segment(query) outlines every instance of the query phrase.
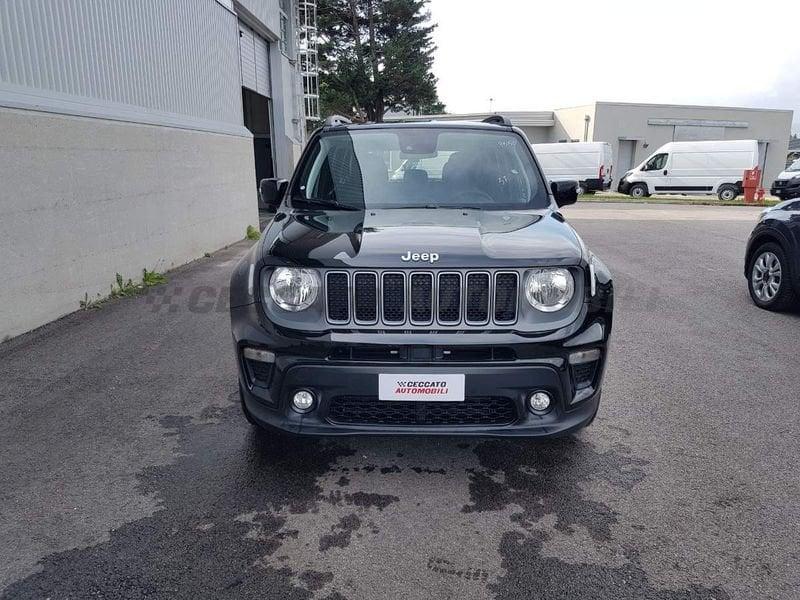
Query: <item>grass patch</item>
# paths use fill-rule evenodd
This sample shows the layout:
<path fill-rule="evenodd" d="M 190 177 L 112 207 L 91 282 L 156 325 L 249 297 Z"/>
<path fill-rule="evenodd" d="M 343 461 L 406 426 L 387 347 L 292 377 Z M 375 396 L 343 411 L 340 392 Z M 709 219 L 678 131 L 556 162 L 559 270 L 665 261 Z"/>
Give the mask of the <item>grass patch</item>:
<path fill-rule="evenodd" d="M 166 276 L 162 273 L 157 272 L 153 271 L 148 271 L 147 269 L 143 269 L 143 275 L 142 284 L 145 288 L 163 284 L 167 282 Z"/>
<path fill-rule="evenodd" d="M 166 276 L 162 273 L 154 271 L 149 271 L 145 268 L 142 273 L 142 280 L 134 283 L 132 279 L 125 281 L 121 274 L 117 273 L 115 279 L 110 288 L 110 293 L 106 296 L 102 296 L 98 293 L 95 298 L 90 298 L 86 292 L 84 299 L 79 301 L 80 308 L 84 310 L 88 310 L 100 308 L 105 303 L 116 298 L 134 296 L 142 293 L 151 287 L 163 284 L 167 282 Z"/>
<path fill-rule="evenodd" d="M 605 193 L 603 194 L 585 195 L 579 196 L 579 202 L 586 203 L 617 203 L 640 204 L 660 204 L 683 205 L 722 206 L 737 206 L 766 207 L 773 206 L 779 203 L 780 200 L 766 199 L 760 204 L 746 204 L 742 198 L 727 202 L 718 200 L 715 196 L 701 197 L 673 197 L 667 196 L 636 198 L 621 194 Z"/>
<path fill-rule="evenodd" d="M 250 240 L 256 241 L 260 239 L 261 235 L 260 231 L 256 228 L 251 225 L 248 225 L 246 231 L 246 238 Z"/>

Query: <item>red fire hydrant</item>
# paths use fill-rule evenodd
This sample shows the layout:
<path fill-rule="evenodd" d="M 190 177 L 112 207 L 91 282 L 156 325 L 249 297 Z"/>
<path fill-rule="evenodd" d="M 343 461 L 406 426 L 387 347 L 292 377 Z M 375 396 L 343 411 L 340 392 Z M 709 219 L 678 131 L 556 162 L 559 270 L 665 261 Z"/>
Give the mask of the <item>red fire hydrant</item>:
<path fill-rule="evenodd" d="M 759 167 L 752 169 L 744 170 L 743 183 L 744 193 L 745 199 L 745 203 L 750 204 L 755 202 L 756 191 L 759 186 L 761 178 L 761 171 Z"/>

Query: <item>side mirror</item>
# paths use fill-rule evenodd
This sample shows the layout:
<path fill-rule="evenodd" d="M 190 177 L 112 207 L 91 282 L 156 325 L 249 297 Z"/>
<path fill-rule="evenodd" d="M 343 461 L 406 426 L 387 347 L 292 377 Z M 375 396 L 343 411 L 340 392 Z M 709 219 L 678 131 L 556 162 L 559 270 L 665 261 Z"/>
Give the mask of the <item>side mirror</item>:
<path fill-rule="evenodd" d="M 578 195 L 577 193 L 578 183 L 577 181 L 556 181 L 551 183 L 551 189 L 558 207 L 569 205 L 576 203 Z"/>
<path fill-rule="evenodd" d="M 266 178 L 261 180 L 259 188 L 261 200 L 268 210 L 272 211 L 276 210 L 282 199 L 286 191 L 288 184 L 288 180 L 273 178 Z"/>

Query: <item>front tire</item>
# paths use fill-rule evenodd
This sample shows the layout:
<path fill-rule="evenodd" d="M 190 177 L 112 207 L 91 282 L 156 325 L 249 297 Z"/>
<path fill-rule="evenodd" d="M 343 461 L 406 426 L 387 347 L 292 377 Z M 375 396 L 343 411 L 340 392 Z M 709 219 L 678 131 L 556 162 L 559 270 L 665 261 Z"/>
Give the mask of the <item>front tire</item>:
<path fill-rule="evenodd" d="M 771 311 L 785 311 L 796 305 L 797 298 L 792 286 L 792 280 L 789 263 L 783 250 L 778 244 L 770 242 L 761 246 L 753 253 L 748 270 L 748 287 L 753 302 L 760 308 Z"/>
<path fill-rule="evenodd" d="M 645 184 L 641 183 L 636 183 L 631 186 L 629 193 L 630 196 L 637 199 L 647 197 L 650 195 Z"/>
<path fill-rule="evenodd" d="M 738 190 L 735 185 L 726 184 L 721 186 L 718 190 L 718 197 L 720 201 L 726 202 L 730 202 L 734 200 L 738 195 Z"/>

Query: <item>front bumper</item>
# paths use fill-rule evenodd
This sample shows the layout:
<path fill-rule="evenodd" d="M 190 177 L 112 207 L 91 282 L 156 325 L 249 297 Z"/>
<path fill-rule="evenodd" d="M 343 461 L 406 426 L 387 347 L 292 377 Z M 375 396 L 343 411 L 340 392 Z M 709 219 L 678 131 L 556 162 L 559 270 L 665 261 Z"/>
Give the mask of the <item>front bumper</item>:
<path fill-rule="evenodd" d="M 431 435 L 543 437 L 564 434 L 584 426 L 593 419 L 599 404 L 611 323 L 611 302 L 610 298 L 603 307 L 585 306 L 578 321 L 560 331 L 533 338 L 512 332 L 454 333 L 379 333 L 351 331 L 329 331 L 313 337 L 295 332 L 279 330 L 265 320 L 255 303 L 231 309 L 232 327 L 244 408 L 258 424 L 298 434 L 313 435 Z M 343 422 L 331 415 L 331 406 L 343 398 L 358 397 L 382 408 L 391 403 L 378 400 L 378 377 L 380 373 L 464 374 L 466 400 L 490 397 L 504 399 L 513 406 L 513 417 L 504 423 L 418 423 L 408 424 Z M 589 384 L 576 385 L 576 369 L 569 364 L 570 353 L 595 348 L 601 351 Z M 547 391 L 555 401 L 547 414 L 535 414 L 526 409 L 527 394 L 536 390 Z M 311 390 L 318 399 L 312 411 L 300 414 L 291 405 L 291 396 L 299 389 Z M 271 358 L 258 377 L 254 376 L 253 363 L 244 359 L 244 348 L 268 349 Z M 441 360 L 445 356 L 467 356 L 487 350 L 491 351 L 481 360 Z M 387 352 L 403 359 L 386 360 Z"/>
<path fill-rule="evenodd" d="M 631 186 L 631 183 L 627 181 L 627 180 L 624 176 L 620 181 L 617 188 L 617 192 L 624 194 L 628 194 Z"/>
<path fill-rule="evenodd" d="M 773 184 L 770 190 L 770 195 L 786 199 L 800 197 L 800 178 L 793 178 L 795 179 L 781 180 L 776 180 Z"/>

